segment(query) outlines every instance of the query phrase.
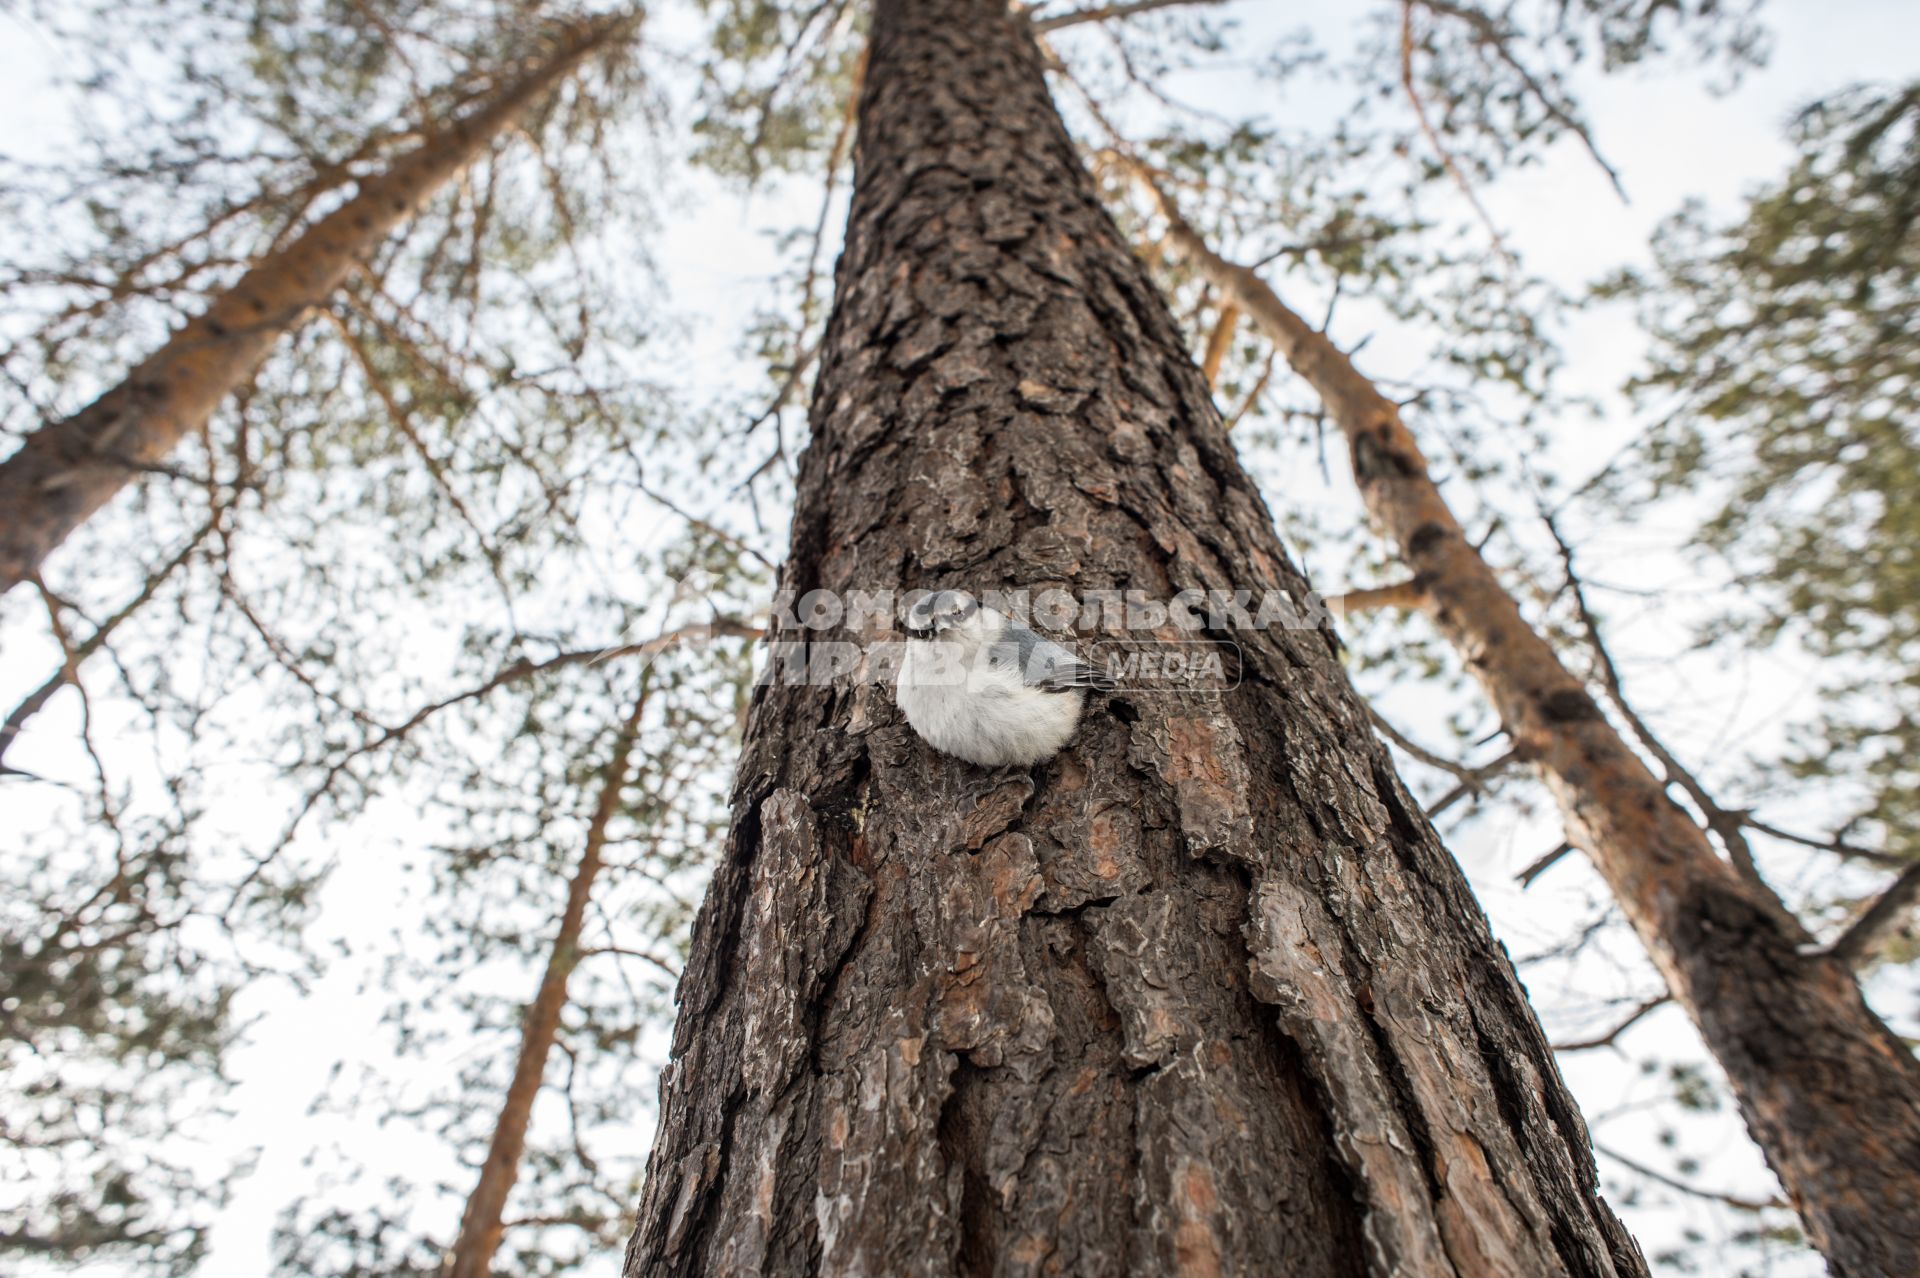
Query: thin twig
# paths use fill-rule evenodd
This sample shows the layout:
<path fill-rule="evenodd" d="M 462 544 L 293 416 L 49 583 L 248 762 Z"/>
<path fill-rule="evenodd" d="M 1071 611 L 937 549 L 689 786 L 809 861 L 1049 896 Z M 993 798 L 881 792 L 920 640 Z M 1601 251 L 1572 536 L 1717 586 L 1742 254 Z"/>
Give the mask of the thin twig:
<path fill-rule="evenodd" d="M 195 533 L 181 550 L 148 577 L 133 598 L 104 620 L 84 639 L 63 648 L 63 659 L 59 668 L 15 706 L 0 726 L 0 774 L 17 772 L 3 763 L 4 756 L 29 720 L 40 711 L 60 688 L 76 681 L 80 665 L 103 645 L 115 630 L 150 600 L 161 584 L 192 557 L 213 530 L 216 520 L 210 520 Z"/>
<path fill-rule="evenodd" d="M 1131 0 L 1127 2 L 1095 6 L 1065 12 L 1049 17 L 1037 17 L 1032 20 L 1032 26 L 1036 33 L 1047 34 L 1078 25 L 1115 20 L 1164 9 L 1189 6 L 1215 6 L 1225 3 L 1225 0 Z"/>
<path fill-rule="evenodd" d="M 1611 1029 L 1595 1037 L 1564 1043 L 1555 1043 L 1551 1045 L 1554 1052 L 1573 1052 L 1613 1046 L 1621 1035 L 1648 1014 L 1672 1001 L 1671 994 L 1663 993 L 1641 1003 L 1626 1017 Z"/>
<path fill-rule="evenodd" d="M 1761 821 L 1750 812 L 1743 811 L 1736 814 L 1744 826 L 1775 838 L 1818 850 L 1827 851 L 1846 858 L 1857 858 L 1888 866 L 1898 867 L 1906 865 L 1905 860 L 1892 854 L 1848 842 L 1837 836 L 1824 838 L 1799 834 Z"/>
<path fill-rule="evenodd" d="M 1718 804 L 1697 777 L 1663 744 L 1628 702 L 1620 673 L 1601 636 L 1598 622 L 1587 601 L 1582 581 L 1574 569 L 1572 549 L 1559 530 L 1553 515 L 1543 509 L 1540 515 L 1559 552 L 1576 612 L 1596 660 L 1604 689 L 1613 706 L 1642 745 L 1661 765 L 1669 782 L 1680 785 L 1706 818 L 1707 828 L 1722 842 L 1735 869 L 1786 915 L 1785 907 L 1760 873 L 1738 815 Z"/>
<path fill-rule="evenodd" d="M 1498 229 L 1462 170 L 1430 121 L 1425 105 L 1418 92 L 1414 70 L 1414 14 L 1418 0 L 1403 0 L 1401 39 L 1401 81 L 1422 132 L 1488 232 L 1495 250 L 1509 267 L 1514 266 L 1514 259 L 1506 247 Z"/>
<path fill-rule="evenodd" d="M 795 356 L 769 405 L 749 421 L 742 434 L 750 434 L 767 421 L 777 416 L 790 402 L 820 354 L 822 342 L 818 337 L 808 342 L 805 337 L 814 324 L 824 244 L 842 170 L 857 126 L 859 100 L 863 89 L 869 53 L 864 47 L 854 64 L 840 123 L 828 153 L 819 211 L 811 235 L 808 255 L 802 275 L 799 315 L 792 337 Z"/>
<path fill-rule="evenodd" d="M 1526 753 L 1522 748 L 1516 747 L 1495 760 L 1462 776 L 1459 784 L 1433 804 L 1427 811 L 1426 815 L 1430 820 L 1436 818 L 1459 801 L 1471 795 L 1477 795 L 1485 791 L 1485 783 L 1525 759 Z"/>
<path fill-rule="evenodd" d="M 1429 819 L 1436 817 L 1464 797 L 1484 790 L 1485 782 L 1522 759 L 1525 753 L 1517 748 L 1486 764 L 1469 765 L 1447 758 L 1419 745 L 1393 727 L 1370 703 L 1366 709 L 1377 731 L 1416 760 L 1454 776 L 1459 783 L 1426 811 Z"/>
<path fill-rule="evenodd" d="M 684 509 L 665 495 L 654 490 L 642 479 L 636 481 L 636 486 L 641 493 L 683 520 L 694 529 L 717 539 L 755 560 L 770 570 L 778 567 L 761 552 L 743 539 Z"/>
<path fill-rule="evenodd" d="M 306 793 L 272 848 L 261 856 L 234 889 L 230 899 L 234 904 L 293 838 L 305 820 L 331 790 L 352 763 L 400 741 L 433 716 L 456 705 L 482 699 L 504 686 L 572 665 L 593 664 L 635 656 L 652 657 L 689 638 L 739 637 L 757 639 L 764 633 L 761 628 L 735 618 L 717 616 L 709 621 L 677 627 L 641 642 L 567 651 L 537 662 L 524 658 L 506 665 L 481 684 L 422 707 L 401 723 L 382 729 L 370 739 L 352 748 L 330 764 L 319 782 Z"/>
<path fill-rule="evenodd" d="M 1676 1191 L 1729 1206 L 1743 1211 L 1756 1212 L 1771 1209 L 1785 1209 L 1790 1205 L 1780 1198 L 1755 1199 L 1693 1185 L 1667 1174 L 1663 1173 L 1596 1142 L 1594 1148 L 1630 1170 Z"/>
<path fill-rule="evenodd" d="M 1474 767 L 1447 758 L 1420 745 L 1399 731 L 1368 702 L 1367 712 L 1377 732 L 1418 761 L 1440 770 L 1447 772 L 1459 779 L 1465 779 L 1475 772 Z"/>
<path fill-rule="evenodd" d="M 673 981 L 677 981 L 682 973 L 678 967 L 652 953 L 623 947 L 610 945 L 590 948 L 581 951 L 581 958 L 604 954 L 641 959 L 651 964 Z"/>
<path fill-rule="evenodd" d="M 1261 371 L 1252 388 L 1236 410 L 1223 422 L 1223 429 L 1230 432 L 1248 414 L 1254 412 L 1272 377 L 1278 353 L 1276 348 L 1270 347 Z"/>
<path fill-rule="evenodd" d="M 335 329 L 391 423 L 419 458 L 433 481 L 457 516 L 473 534 L 489 567 L 492 578 L 501 595 L 511 632 L 517 637 L 521 634 L 515 612 L 513 593 L 506 578 L 502 556 L 492 537 L 478 522 L 452 482 L 442 461 L 436 457 L 414 425 L 411 407 L 401 405 L 361 339 L 340 313 L 329 307 L 324 313 Z"/>
<path fill-rule="evenodd" d="M 1500 60 L 1515 72 L 1549 115 L 1578 138 L 1594 162 L 1605 174 L 1623 203 L 1629 203 L 1620 175 L 1600 152 L 1589 128 L 1557 103 L 1533 73 L 1511 51 L 1509 33 L 1501 31 L 1491 16 L 1478 10 L 1440 0 L 1417 0 L 1420 5 L 1437 14 L 1459 18 L 1475 30 L 1482 44 L 1491 46 Z"/>
<path fill-rule="evenodd" d="M 1569 841 L 1564 841 L 1527 865 L 1516 877 L 1523 889 L 1531 886 L 1542 874 L 1574 851 L 1574 846 Z"/>

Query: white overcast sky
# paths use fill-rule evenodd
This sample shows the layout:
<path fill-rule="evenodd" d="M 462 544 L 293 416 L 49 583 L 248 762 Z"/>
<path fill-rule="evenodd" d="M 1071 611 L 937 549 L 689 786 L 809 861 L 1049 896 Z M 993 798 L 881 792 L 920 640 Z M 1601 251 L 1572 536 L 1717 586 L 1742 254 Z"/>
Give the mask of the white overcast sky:
<path fill-rule="evenodd" d="M 1681 69 L 1587 81 L 1578 86 L 1600 146 L 1620 171 L 1633 203 L 1622 206 L 1600 171 L 1575 147 L 1564 143 L 1543 163 L 1480 193 L 1529 266 L 1571 290 L 1620 265 L 1645 261 L 1649 231 L 1689 197 L 1704 197 L 1721 214 L 1731 214 L 1742 191 L 1781 172 L 1788 157 L 1781 128 L 1795 106 L 1847 82 L 1920 74 L 1920 6 L 1912 0 L 1773 0 L 1763 14 L 1774 35 L 1772 61 L 1725 97 L 1706 93 L 1702 73 Z M 311 1185 L 301 1156 L 315 1145 L 348 1144 L 376 1166 L 430 1181 L 454 1173 L 433 1141 L 400 1130 L 307 1115 L 307 1106 L 341 1056 L 378 1060 L 388 1047 L 377 999 L 361 994 L 366 963 L 342 962 L 304 998 L 278 985 L 245 1010 L 260 1018 L 233 1062 L 235 1119 L 206 1150 L 212 1160 L 265 1142 L 267 1151 L 221 1221 L 206 1274 L 264 1273 L 274 1215 Z M 772 186 L 749 200 L 708 180 L 689 176 L 675 182 L 658 255 L 677 309 L 697 316 L 683 368 L 691 379 L 752 377 L 737 357 L 737 332 L 762 299 L 780 260 L 764 231 L 808 220 L 817 194 L 806 185 Z M 1721 671 L 1663 663 L 1681 630 L 1674 618 L 1646 609 L 1620 613 L 1614 638 L 1644 700 L 1685 750 L 1709 752 L 1771 730 L 1805 693 L 1804 671 L 1787 662 Z M 1597 890 L 1585 866 L 1565 866 L 1522 898 L 1508 884 L 1512 868 L 1559 840 L 1558 824 L 1547 814 L 1478 821 L 1453 845 L 1511 950 L 1522 954 L 1562 931 Z M 57 147 L 72 103 L 46 86 L 48 46 L 10 16 L 0 19 L 0 94 L 9 128 L 1 145 L 18 157 Z M 374 954 L 398 919 L 389 907 L 403 888 L 394 856 L 348 856 L 328 890 L 321 931 Z M 1579 320 L 1567 335 L 1566 389 L 1608 397 L 1634 368 L 1643 348 L 1628 316 L 1617 311 Z M 1680 580 L 1679 523 L 1583 549 L 1593 573 L 1615 580 Z M 1298 4 L 1244 0 L 1228 10 L 1254 34 L 1275 34 L 1308 21 L 1335 48 L 1370 4 Z M 1722 1115 L 1695 1134 L 1710 1154 L 1700 1180 L 1749 1195 L 1771 1193 L 1769 1178 L 1730 1117 Z M 1590 1118 L 1631 1104 L 1648 1084 L 1623 1076 L 1625 1058 L 1603 1054 L 1564 1062 Z M 1627 439 L 1632 419 L 1618 413 L 1603 425 L 1581 424 L 1557 442 L 1548 466 L 1577 479 Z M 1650 1254 L 1691 1226 L 1713 1236 L 1732 1225 L 1727 1212 L 1688 1204 L 1625 1211 Z M 398 847 L 417 834 L 411 815 L 383 804 L 362 822 L 361 850 Z M 1667 1008 L 1635 1031 L 1668 1055 L 1698 1053 L 1683 1017 Z M 1174 83 L 1188 99 L 1248 109 L 1243 84 L 1188 76 Z M 1601 1124 L 1601 1140 L 1650 1157 L 1652 1130 L 1630 1115 Z M 661 11 L 650 38 L 667 47 L 689 48 L 695 29 L 680 9 Z M 1883 1012 L 1908 1019 L 1920 1011 L 1912 987 L 1883 982 L 1873 990 Z M 1419 347 L 1384 331 L 1371 334 L 1367 358 L 1383 370 Z M 0 667 L 0 697 L 39 677 L 38 659 Z M 1393 702 L 1417 719 L 1423 704 L 1416 694 Z M 1273 113 L 1312 108 L 1275 99 Z M 227 818 L 237 828 L 250 823 L 238 806 Z M 591 1273 L 612 1275 L 618 1263 L 610 1258 Z M 1369 334 L 1335 331 L 1348 342 Z"/>

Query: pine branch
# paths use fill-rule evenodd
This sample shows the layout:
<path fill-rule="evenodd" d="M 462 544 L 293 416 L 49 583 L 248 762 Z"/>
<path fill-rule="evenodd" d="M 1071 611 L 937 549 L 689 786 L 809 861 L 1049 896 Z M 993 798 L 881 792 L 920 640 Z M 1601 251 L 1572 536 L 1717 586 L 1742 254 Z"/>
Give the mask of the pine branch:
<path fill-rule="evenodd" d="M 1663 993 L 1641 1003 L 1624 1019 L 1603 1034 L 1587 1039 L 1551 1044 L 1555 1052 L 1574 1052 L 1612 1046 L 1621 1035 L 1651 1012 L 1672 1002 L 1671 995 Z"/>
<path fill-rule="evenodd" d="M 1871 952 L 1878 940 L 1900 920 L 1909 906 L 1920 897 L 1920 861 L 1908 866 L 1824 953 L 1849 965 L 1856 965 Z"/>
<path fill-rule="evenodd" d="M 1218 6 L 1226 0 L 1131 0 L 1127 2 L 1095 6 L 1065 12 L 1052 16 L 1035 17 L 1032 21 L 1034 32 L 1043 35 L 1079 25 L 1117 20 L 1164 9 L 1197 5 Z"/>
<path fill-rule="evenodd" d="M 1735 868 L 1785 914 L 1787 909 L 1763 878 L 1742 829 L 1743 822 L 1737 814 L 1719 805 L 1697 776 L 1670 751 L 1628 702 L 1619 670 L 1602 638 L 1598 622 L 1586 597 L 1583 582 L 1574 569 L 1572 549 L 1561 533 L 1552 515 L 1543 510 L 1540 515 L 1558 550 L 1576 613 L 1595 657 L 1607 697 L 1642 747 L 1657 760 L 1669 781 L 1680 786 L 1703 814 L 1708 829 L 1720 840 Z"/>
<path fill-rule="evenodd" d="M 1575 850 L 1571 842 L 1564 841 L 1526 866 L 1516 877 L 1523 889 L 1528 887 L 1546 871 Z"/>
<path fill-rule="evenodd" d="M 1331 597 L 1326 601 L 1329 611 L 1337 617 L 1381 609 L 1394 608 L 1415 611 L 1426 609 L 1431 602 L 1424 584 L 1418 576 L 1388 585 L 1358 590 Z"/>
<path fill-rule="evenodd" d="M 1771 1209 L 1786 1209 L 1791 1205 L 1777 1197 L 1756 1199 L 1704 1188 L 1659 1171 L 1596 1142 L 1594 1148 L 1630 1170 L 1684 1194 L 1720 1203 L 1743 1211 L 1756 1212 Z"/>

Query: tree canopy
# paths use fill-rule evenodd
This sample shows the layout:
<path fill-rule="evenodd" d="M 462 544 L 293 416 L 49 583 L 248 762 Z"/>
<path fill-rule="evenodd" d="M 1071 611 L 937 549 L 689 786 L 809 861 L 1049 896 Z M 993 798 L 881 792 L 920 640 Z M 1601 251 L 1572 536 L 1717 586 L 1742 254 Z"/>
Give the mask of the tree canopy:
<path fill-rule="evenodd" d="M 486 1150 L 625 717 L 644 701 L 582 943 L 510 1205 L 499 1269 L 541 1274 L 612 1263 L 631 1227 L 675 977 L 716 847 L 820 352 L 853 152 L 869 15 L 855 0 L 702 0 L 648 9 L 631 40 L 590 62 L 491 143 L 282 339 L 242 390 L 2 602 L 0 959 L 5 1121 L 0 1247 L 23 1265 L 185 1273 L 207 1260 L 216 1224 L 274 1184 L 275 1261 L 290 1272 L 437 1273 Z M 1422 442 L 1470 538 L 1624 731 L 1648 728 L 1643 753 L 1707 828 L 1735 831 L 1785 901 L 1829 941 L 1914 861 L 1920 674 L 1915 316 L 1920 313 L 1920 87 L 1818 66 L 1770 89 L 1768 14 L 1743 4 L 1370 2 L 1293 22 L 1238 3 L 1059 4 L 1032 5 L 1061 113 L 1211 380 L 1236 453 L 1267 491 L 1316 589 L 1349 598 L 1346 659 L 1514 952 L 1593 1122 L 1616 1206 L 1674 1269 L 1814 1263 L 1721 1101 L 1722 1085 L 1594 878 L 1569 865 L 1523 900 L 1505 884 L 1560 864 L 1557 826 L 1433 627 L 1385 601 L 1409 574 L 1367 529 L 1323 407 L 1256 326 L 1173 249 L 1139 170 L 1161 181 L 1208 244 L 1265 275 L 1433 430 Z M 45 57 L 46 136 L 23 131 L 1 153 L 0 452 L 81 408 L 246 271 L 517 72 L 581 7 L 553 0 L 144 1 L 17 6 L 4 29 L 22 65 Z M 1569 231 L 1528 216 L 1529 180 L 1582 181 L 1612 211 L 1650 163 L 1616 142 L 1624 92 L 1699 92 L 1795 96 L 1774 165 L 1671 214 L 1627 263 L 1594 250 L 1572 272 L 1549 259 Z M 291 1152 L 221 1116 L 284 1053 L 340 1056 L 307 1102 L 347 1132 L 407 1131 L 392 1161 L 349 1140 Z M 1868 995 L 1892 1015 L 1915 945 L 1876 925 Z M 1817 689 L 1763 726 L 1735 667 L 1747 661 Z M 295 1028 L 308 1007 L 366 1011 L 354 1043 Z"/>

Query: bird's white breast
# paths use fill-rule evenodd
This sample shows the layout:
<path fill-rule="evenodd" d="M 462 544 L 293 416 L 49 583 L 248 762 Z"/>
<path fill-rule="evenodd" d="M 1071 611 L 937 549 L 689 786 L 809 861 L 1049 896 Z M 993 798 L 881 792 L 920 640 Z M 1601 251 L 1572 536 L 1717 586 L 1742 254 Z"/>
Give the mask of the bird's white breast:
<path fill-rule="evenodd" d="M 913 730 L 940 751 L 982 766 L 1029 766 L 1056 754 L 1074 734 L 1084 699 L 1079 690 L 1057 692 L 1026 686 L 1016 668 L 991 666 L 987 661 L 971 659 L 979 650 L 915 639 L 907 644 L 896 691 L 896 699 Z"/>

